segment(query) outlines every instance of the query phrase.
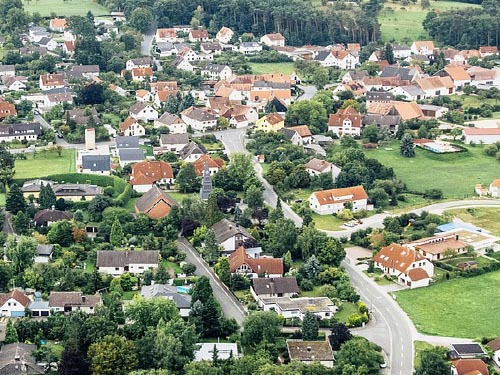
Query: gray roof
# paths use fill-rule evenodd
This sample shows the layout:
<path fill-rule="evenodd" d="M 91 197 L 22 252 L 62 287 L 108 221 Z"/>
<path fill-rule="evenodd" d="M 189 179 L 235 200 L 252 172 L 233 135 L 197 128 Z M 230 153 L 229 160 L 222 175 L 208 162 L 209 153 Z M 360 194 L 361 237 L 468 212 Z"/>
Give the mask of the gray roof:
<path fill-rule="evenodd" d="M 329 51 L 319 51 L 315 58 L 316 61 L 324 61 L 329 56 L 331 52 Z"/>
<path fill-rule="evenodd" d="M 392 100 L 393 96 L 392 93 L 384 91 L 368 91 L 366 94 L 366 101 L 388 101 Z"/>
<path fill-rule="evenodd" d="M 283 89 L 288 89 L 292 88 L 290 83 L 282 82 L 259 81 L 255 81 L 254 83 L 254 87 L 264 88 Z"/>
<path fill-rule="evenodd" d="M 82 292 L 77 291 L 73 292 L 56 292 L 52 291 L 49 296 L 49 306 L 52 307 L 59 307 L 59 308 L 68 306 L 69 307 L 94 307 L 98 306 L 102 304 L 102 300 L 100 295 L 83 295 Z"/>
<path fill-rule="evenodd" d="M 244 47 L 248 48 L 255 47 L 259 47 L 260 45 L 259 43 L 255 42 L 243 42 L 241 45 Z"/>
<path fill-rule="evenodd" d="M 0 125 L 0 137 L 20 136 L 27 135 L 37 135 L 37 136 L 41 134 L 42 128 L 39 123 L 25 123 L 23 124 L 16 124 Z"/>
<path fill-rule="evenodd" d="M 117 136 L 115 140 L 116 146 L 116 148 L 120 149 L 129 148 L 139 148 L 139 137 L 137 136 Z"/>
<path fill-rule="evenodd" d="M 214 224 L 211 228 L 215 232 L 216 239 L 219 244 L 236 235 L 241 234 L 247 238 L 254 239 L 254 237 L 244 228 L 231 221 L 226 219 L 223 219 L 218 222 Z"/>
<path fill-rule="evenodd" d="M 327 169 L 332 168 L 330 167 L 334 166 L 333 164 L 325 160 L 323 160 L 316 158 L 312 158 L 309 162 L 305 164 L 305 169 L 310 169 L 321 172 L 322 173 Z"/>
<path fill-rule="evenodd" d="M 105 171 L 109 171 L 111 168 L 110 155 L 83 155 L 82 158 L 82 169 L 88 169 L 94 172 Z"/>
<path fill-rule="evenodd" d="M 297 131 L 287 128 L 283 128 L 279 130 L 286 138 L 291 140 L 295 134 L 296 132 Z"/>
<path fill-rule="evenodd" d="M 70 212 L 58 210 L 47 209 L 43 209 L 35 213 L 33 220 L 36 223 L 54 222 L 64 220 L 71 220 L 73 216 Z"/>
<path fill-rule="evenodd" d="M 476 343 L 472 343 L 468 344 L 451 344 L 451 347 L 460 355 L 474 354 L 475 355 L 484 355 L 486 354 L 480 345 Z"/>
<path fill-rule="evenodd" d="M 176 204 L 175 201 L 156 185 L 154 185 L 135 202 L 135 207 L 138 211 L 142 213 L 146 213 L 155 205 L 162 200 L 166 205 L 171 207 Z"/>
<path fill-rule="evenodd" d="M 102 251 L 97 251 L 97 267 L 123 267 L 127 266 L 131 264 L 158 264 L 160 255 L 159 251 L 154 250 L 134 251 L 117 251 L 106 250 Z"/>
<path fill-rule="evenodd" d="M 43 301 L 39 300 L 41 301 L 33 301 L 29 304 L 28 308 L 31 310 L 48 310 L 50 309 L 49 302 L 47 301 Z"/>
<path fill-rule="evenodd" d="M 0 374 L 5 375 L 30 374 L 43 374 L 45 371 L 43 367 L 36 364 L 35 359 L 32 355 L 32 351 L 36 350 L 36 345 L 32 344 L 17 343 L 2 345 L 0 352 Z"/>
<path fill-rule="evenodd" d="M 424 91 L 419 87 L 415 85 L 407 85 L 409 86 L 404 86 L 400 87 L 401 89 L 405 91 L 410 95 L 412 96 L 425 95 L 425 91 Z"/>
<path fill-rule="evenodd" d="M 156 121 L 160 123 L 168 126 L 169 125 L 181 123 L 184 123 L 182 119 L 177 115 L 169 113 L 170 112 L 166 112 Z"/>
<path fill-rule="evenodd" d="M 266 294 L 275 294 L 294 293 L 298 293 L 299 291 L 296 278 L 294 277 L 278 277 L 274 278 L 254 278 L 252 281 L 253 289 L 257 295 Z"/>
<path fill-rule="evenodd" d="M 158 42 L 156 46 L 157 51 L 170 51 L 174 49 L 174 44 L 170 42 Z"/>
<path fill-rule="evenodd" d="M 405 45 L 397 44 L 392 44 L 392 47 L 393 51 L 405 51 L 410 50 L 410 47 Z"/>
<path fill-rule="evenodd" d="M 63 88 L 57 88 L 46 90 L 43 91 L 43 93 L 47 95 L 62 94 L 73 94 L 73 93 L 72 89 L 65 87 L 61 87 Z"/>
<path fill-rule="evenodd" d="M 211 113 L 205 110 L 198 108 L 194 107 L 190 107 L 182 112 L 181 115 L 183 115 L 195 120 L 200 121 L 211 121 L 216 120 L 217 117 Z"/>
<path fill-rule="evenodd" d="M 36 52 L 37 52 L 42 56 L 48 54 L 47 49 L 46 47 L 34 46 L 27 46 L 19 48 L 19 51 L 21 55 L 30 55 Z"/>
<path fill-rule="evenodd" d="M 205 148 L 202 146 L 194 142 L 189 142 L 180 152 L 180 158 L 185 159 L 189 156 L 193 154 L 202 154 L 202 155 L 207 153 Z"/>
<path fill-rule="evenodd" d="M 137 58 L 129 60 L 130 61 L 135 65 L 151 65 L 152 63 L 152 59 L 149 57 L 140 57 L 142 58 Z"/>
<path fill-rule="evenodd" d="M 125 149 L 119 149 L 118 152 L 120 160 L 121 161 L 140 161 L 145 159 L 145 150 L 138 148 L 135 149 L 129 148 Z"/>
<path fill-rule="evenodd" d="M 202 71 L 206 71 L 220 74 L 227 66 L 228 65 L 212 64 L 208 64 L 203 67 Z"/>
<path fill-rule="evenodd" d="M 185 59 L 181 56 L 177 56 L 171 63 L 172 66 L 176 67 L 181 64 L 184 60 Z"/>
<path fill-rule="evenodd" d="M 355 70 L 351 70 L 347 72 L 351 77 L 354 80 L 360 80 L 364 78 L 369 76 L 368 72 L 365 70 L 361 70 L 357 71 Z"/>
<path fill-rule="evenodd" d="M 15 71 L 15 66 L 13 65 L 0 65 L 0 72 L 4 72 Z"/>
<path fill-rule="evenodd" d="M 148 106 L 148 104 L 144 102 L 137 102 L 131 106 L 129 110 L 130 113 L 138 114 L 139 113 Z"/>
<path fill-rule="evenodd" d="M 42 256 L 49 256 L 52 254 L 54 245 L 50 245 L 38 244 L 36 249 L 37 255 Z"/>
<path fill-rule="evenodd" d="M 44 37 L 42 37 L 38 42 L 38 44 L 44 46 L 42 45 L 47 45 L 52 39 L 50 37 L 46 36 Z"/>
<path fill-rule="evenodd" d="M 388 67 L 384 67 L 384 68 L 380 74 L 380 77 L 385 78 L 391 77 L 395 77 L 399 76 L 401 80 L 406 80 L 411 81 L 415 75 L 417 70 L 404 67 L 390 66 L 386 66 Z"/>
<path fill-rule="evenodd" d="M 364 114 L 362 121 L 363 125 L 370 125 L 389 126 L 394 125 L 394 126 L 399 124 L 401 118 L 397 115 L 390 115 L 370 114 L 366 114 L 365 116 Z"/>
<path fill-rule="evenodd" d="M 189 138 L 188 134 L 184 133 L 182 134 L 161 134 L 161 143 L 164 144 L 188 144 L 189 142 Z"/>
<path fill-rule="evenodd" d="M 218 50 L 222 50 L 220 43 L 216 42 L 203 42 L 202 44 L 201 42 L 201 47 L 205 50 L 211 50 L 215 51 Z"/>
<path fill-rule="evenodd" d="M 147 298 L 151 298 L 164 297 L 173 300 L 176 304 L 177 308 L 190 308 L 191 300 L 191 296 L 179 293 L 175 286 L 166 285 L 162 284 L 156 284 L 148 286 L 146 285 L 142 287 L 141 292 L 141 296 Z"/>
<path fill-rule="evenodd" d="M 446 108 L 444 107 L 435 105 L 427 104 L 419 104 L 419 107 L 423 110 L 433 111 L 437 111 L 441 109 Z"/>
<path fill-rule="evenodd" d="M 74 195 L 83 196 L 93 196 L 102 194 L 102 188 L 96 185 L 84 184 L 56 184 L 51 186 L 56 196 L 60 197 L 61 196 L 76 196 Z"/>

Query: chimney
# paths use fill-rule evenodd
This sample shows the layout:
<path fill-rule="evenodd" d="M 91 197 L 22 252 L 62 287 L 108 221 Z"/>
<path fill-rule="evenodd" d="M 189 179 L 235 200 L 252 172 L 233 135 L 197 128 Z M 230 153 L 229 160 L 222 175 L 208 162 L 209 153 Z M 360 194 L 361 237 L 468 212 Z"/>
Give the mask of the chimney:
<path fill-rule="evenodd" d="M 82 303 L 85 303 L 86 301 L 86 296 L 82 295 L 81 300 L 82 298 Z"/>
<path fill-rule="evenodd" d="M 307 346 L 307 351 L 310 352 L 311 352 L 312 349 L 311 346 Z"/>
<path fill-rule="evenodd" d="M 20 361 L 20 356 L 16 354 L 14 358 L 16 362 L 17 361 Z"/>
<path fill-rule="evenodd" d="M 55 210 L 55 205 L 52 205 L 51 208 L 52 211 Z"/>
<path fill-rule="evenodd" d="M 85 147 L 87 150 L 91 150 L 96 148 L 95 139 L 95 129 L 93 128 L 87 128 L 89 129 L 85 129 Z"/>

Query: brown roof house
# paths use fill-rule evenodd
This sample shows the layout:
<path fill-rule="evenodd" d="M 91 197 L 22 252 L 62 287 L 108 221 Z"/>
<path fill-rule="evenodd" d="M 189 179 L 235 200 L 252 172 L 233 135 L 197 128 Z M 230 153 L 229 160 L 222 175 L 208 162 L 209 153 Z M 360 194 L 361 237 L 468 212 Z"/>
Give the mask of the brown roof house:
<path fill-rule="evenodd" d="M 344 135 L 356 136 L 360 136 L 361 132 L 362 116 L 357 110 L 352 107 L 349 107 L 344 109 L 340 109 L 334 114 L 330 114 L 328 124 L 328 130 L 331 131 L 340 138 Z"/>
<path fill-rule="evenodd" d="M 208 32 L 207 30 L 199 30 L 191 29 L 188 35 L 188 40 L 193 43 L 207 41 L 209 37 Z"/>
<path fill-rule="evenodd" d="M 419 287 L 428 286 L 434 273 L 434 265 L 422 255 L 415 250 L 394 243 L 381 249 L 373 258 L 375 267 L 380 269 L 387 275 L 392 276 L 396 276 L 398 282 L 413 289 Z"/>
<path fill-rule="evenodd" d="M 155 160 L 153 161 L 146 161 L 135 163 L 132 167 L 132 172 L 130 176 L 130 183 L 135 191 L 143 193 L 148 191 L 154 185 L 161 185 L 168 186 L 174 183 L 173 171 L 170 164 L 160 160 Z"/>
<path fill-rule="evenodd" d="M 177 203 L 155 184 L 149 190 L 138 199 L 135 205 L 135 214 L 145 214 L 152 219 L 157 219 L 162 218 L 168 215 L 171 209 L 171 208 Z"/>
<path fill-rule="evenodd" d="M 306 341 L 295 339 L 288 339 L 286 342 L 289 355 L 291 361 L 299 361 L 306 364 L 309 364 L 313 362 L 318 362 L 326 367 L 331 368 L 333 367 L 334 359 L 334 354 L 331 346 L 328 340 L 322 341 Z"/>
<path fill-rule="evenodd" d="M 255 300 L 259 302 L 260 306 L 260 298 L 283 297 L 292 297 L 296 296 L 299 292 L 297 281 L 295 277 L 277 277 L 273 278 L 254 278 L 252 281 L 252 285 L 250 289 L 251 293 Z"/>
<path fill-rule="evenodd" d="M 312 133 L 307 125 L 298 125 L 300 126 L 286 127 L 279 130 L 284 134 L 286 138 L 290 140 L 293 144 L 301 146 L 305 144 L 308 144 L 312 142 Z"/>
<path fill-rule="evenodd" d="M 230 269 L 231 273 L 236 273 L 244 275 L 251 278 L 256 278 L 261 276 L 274 278 L 283 276 L 284 270 L 283 259 L 279 258 L 270 258 L 266 257 L 256 258 L 251 258 L 246 252 L 244 247 L 240 246 L 238 249 L 229 255 Z"/>
<path fill-rule="evenodd" d="M 447 257 L 467 253 L 467 244 L 464 242 L 458 239 L 458 235 L 454 234 L 447 234 L 443 235 L 439 235 L 418 240 L 413 241 L 404 245 L 417 251 L 426 258 L 431 261 L 439 260 Z"/>
<path fill-rule="evenodd" d="M 255 241 L 254 237 L 244 228 L 235 223 L 227 219 L 223 219 L 218 222 L 214 224 L 211 228 L 214 231 L 217 242 L 222 248 L 222 252 L 226 255 L 230 254 L 243 245 L 245 241 L 251 240 Z"/>
<path fill-rule="evenodd" d="M 486 345 L 492 352 L 493 353 L 492 358 L 496 365 L 499 366 L 500 366 L 500 337 L 499 337 L 487 343 Z"/>
<path fill-rule="evenodd" d="M 203 176 L 203 172 L 205 167 L 205 161 L 208 165 L 208 168 L 210 175 L 214 175 L 223 167 L 225 163 L 223 159 L 219 158 L 214 158 L 209 155 L 205 154 L 200 157 L 200 158 L 193 162 L 193 166 L 197 175 L 199 176 Z"/>
<path fill-rule="evenodd" d="M 489 371 L 487 366 L 485 362 L 480 359 L 460 359 L 458 360 L 452 361 L 451 370 L 451 375 L 489 375 Z"/>
<path fill-rule="evenodd" d="M 98 251 L 96 264 L 99 272 L 115 276 L 119 276 L 124 273 L 141 274 L 146 270 L 157 269 L 160 261 L 160 252 L 155 250 L 131 251 L 114 251 L 106 250 L 104 251 Z"/>
<path fill-rule="evenodd" d="M 14 290 L 8 293 L 0 293 L 0 316 L 7 317 L 21 317 L 25 316 L 25 310 L 28 306 L 31 301 L 25 294 L 15 288 Z"/>
<path fill-rule="evenodd" d="M 309 162 L 305 164 L 305 168 L 307 172 L 308 172 L 310 176 L 319 176 L 320 174 L 327 173 L 332 175 L 332 179 L 334 182 L 342 170 L 336 166 L 332 163 L 328 162 L 328 161 L 315 158 L 312 158 Z"/>
<path fill-rule="evenodd" d="M 88 314 L 94 314 L 97 307 L 102 306 L 102 300 L 100 295 L 83 295 L 82 292 L 77 291 L 75 292 L 51 292 L 49 296 L 49 308 L 55 312 L 62 312 L 66 314 L 76 311 L 82 311 Z"/>
<path fill-rule="evenodd" d="M 144 136 L 145 134 L 145 129 L 139 122 L 139 121 L 134 118 L 130 116 L 129 115 L 120 125 L 120 133 L 124 135 L 125 136 Z"/>
<path fill-rule="evenodd" d="M 67 220 L 71 220 L 73 216 L 70 212 L 53 209 L 44 209 L 37 212 L 34 216 L 33 221 L 36 227 L 45 227 L 49 226 L 53 223 L 58 221 Z"/>
<path fill-rule="evenodd" d="M 309 205 L 312 210 L 320 215 L 330 215 L 342 211 L 346 206 L 351 205 L 354 212 L 367 209 L 368 207 L 367 200 L 368 202 L 368 196 L 362 185 L 346 188 L 332 189 L 314 192 L 309 198 Z"/>

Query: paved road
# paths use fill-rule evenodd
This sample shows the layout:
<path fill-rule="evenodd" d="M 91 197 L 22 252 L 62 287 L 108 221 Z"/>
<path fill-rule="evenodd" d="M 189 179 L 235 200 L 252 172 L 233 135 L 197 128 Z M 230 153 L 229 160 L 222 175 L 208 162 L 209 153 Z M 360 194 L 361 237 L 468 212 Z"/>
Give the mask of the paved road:
<path fill-rule="evenodd" d="M 180 237 L 178 243 L 179 249 L 186 253 L 186 261 L 196 266 L 196 270 L 195 274 L 199 276 L 205 276 L 209 278 L 213 291 L 214 295 L 220 304 L 225 317 L 230 318 L 234 318 L 238 323 L 241 326 L 245 318 L 246 314 L 238 300 L 234 296 L 224 284 L 218 279 L 213 271 L 200 256 L 198 253 L 185 238 Z"/>
<path fill-rule="evenodd" d="M 10 236 L 14 236 L 15 234 L 14 229 L 13 231 L 12 220 L 11 222 L 12 215 L 8 212 L 4 210 L 5 219 L 2 230 Z"/>
<path fill-rule="evenodd" d="M 303 90 L 303 94 L 297 98 L 297 101 L 309 100 L 313 98 L 317 91 L 316 87 L 314 86 L 308 86 L 298 85 L 299 88 Z"/>
<path fill-rule="evenodd" d="M 154 39 L 157 27 L 157 20 L 155 20 L 152 24 L 150 28 L 147 32 L 148 33 L 143 34 L 143 40 L 141 43 L 141 54 L 145 56 L 152 56 L 153 58 L 153 63 L 155 64 L 158 71 L 162 71 L 163 69 L 160 62 L 152 55 L 153 39 Z"/>

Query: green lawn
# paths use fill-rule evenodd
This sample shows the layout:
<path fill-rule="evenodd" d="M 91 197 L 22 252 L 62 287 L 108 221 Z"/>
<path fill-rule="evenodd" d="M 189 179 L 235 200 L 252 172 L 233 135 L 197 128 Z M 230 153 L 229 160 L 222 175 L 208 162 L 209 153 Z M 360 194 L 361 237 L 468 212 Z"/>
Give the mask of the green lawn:
<path fill-rule="evenodd" d="M 436 188 L 443 190 L 445 198 L 454 198 L 461 199 L 474 196 L 474 187 L 478 182 L 489 186 L 492 180 L 498 177 L 498 162 L 493 158 L 483 155 L 483 146 L 470 147 L 466 146 L 468 152 L 440 155 L 419 148 L 415 149 L 416 154 L 415 158 L 406 158 L 399 155 L 399 141 L 394 141 L 389 146 L 376 149 L 366 150 L 366 155 L 370 158 L 375 158 L 388 167 L 393 167 L 397 177 L 405 182 L 409 190 L 423 192 L 427 189 Z"/>
<path fill-rule="evenodd" d="M 125 300 L 132 300 L 136 294 L 137 295 L 139 292 L 137 291 L 126 291 L 122 293 L 124 294 L 123 295 L 122 299 Z"/>
<path fill-rule="evenodd" d="M 199 196 L 199 194 L 195 193 L 186 193 L 186 194 L 178 192 L 167 192 L 168 195 L 180 204 L 181 204 L 183 199 L 186 198 L 194 198 L 197 196 Z"/>
<path fill-rule="evenodd" d="M 15 160 L 15 173 L 14 178 L 18 179 L 27 178 L 38 178 L 53 174 L 75 173 L 76 169 L 75 161 L 76 151 L 72 149 L 64 149 L 60 157 L 55 151 L 39 151 L 34 158 L 32 153 L 28 154 L 27 160 Z"/>
<path fill-rule="evenodd" d="M 470 278 L 458 278 L 448 281 L 435 284 L 425 288 L 401 291 L 396 293 L 398 303 L 407 312 L 419 331 L 427 334 L 445 336 L 470 338 L 493 337 L 500 335 L 500 326 L 497 312 L 500 308 L 500 288 L 494 286 L 500 284 L 500 271 L 496 271 Z"/>
<path fill-rule="evenodd" d="M 463 221 L 471 223 L 477 226 L 485 229 L 489 231 L 496 236 L 500 236 L 500 227 L 498 224 L 498 219 L 500 216 L 500 208 L 470 208 L 468 209 L 456 209 L 447 211 Z"/>
<path fill-rule="evenodd" d="M 443 261 L 443 262 L 455 267 L 459 264 L 462 263 L 469 261 L 477 261 L 478 263 L 478 267 L 483 267 L 495 262 L 491 260 L 481 256 L 477 257 L 473 257 L 463 256 L 464 257 L 459 257 L 450 259 Z"/>
<path fill-rule="evenodd" d="M 278 73 L 288 74 L 292 74 L 295 70 L 293 62 L 282 62 L 280 63 L 249 63 L 253 73 L 254 74 Z"/>
<path fill-rule="evenodd" d="M 169 268 L 173 269 L 176 274 L 181 274 L 182 272 L 182 270 L 180 266 L 176 263 L 170 262 L 166 260 L 162 260 L 162 264 L 168 269 Z"/>
<path fill-rule="evenodd" d="M 129 200 L 124 207 L 125 208 L 132 212 L 135 212 L 135 204 L 139 198 L 131 198 Z"/>
<path fill-rule="evenodd" d="M 336 217 L 332 215 L 319 215 L 313 212 L 312 217 L 312 218 L 315 224 L 318 229 L 329 230 L 333 230 L 331 231 L 346 229 L 342 227 L 344 221 L 339 219 Z"/>
<path fill-rule="evenodd" d="M 145 150 L 145 156 L 148 157 L 153 157 L 154 155 L 153 151 L 153 147 L 148 145 L 139 145 L 139 148 Z"/>
<path fill-rule="evenodd" d="M 66 17 L 73 16 L 85 16 L 89 10 L 92 12 L 94 16 L 109 14 L 109 11 L 104 7 L 91 0 L 23 0 L 24 8 L 26 12 L 31 13 L 38 12 L 41 16 L 46 17 L 51 16 L 51 13 L 55 13 L 58 16 L 62 16 Z"/>
<path fill-rule="evenodd" d="M 428 39 L 429 37 L 423 28 L 422 24 L 428 12 L 434 10 L 438 12 L 453 9 L 472 7 L 478 7 L 478 5 L 448 1 L 431 1 L 431 7 L 428 9 L 423 9 L 419 4 L 413 5 L 403 6 L 397 3 L 386 3 L 384 8 L 379 15 L 378 20 L 381 26 L 382 39 L 385 41 L 395 40 L 400 41 L 407 39 L 410 41 Z"/>
<path fill-rule="evenodd" d="M 4 193 L 0 193 L 0 206 L 5 206 L 6 200 L 6 194 Z"/>
<path fill-rule="evenodd" d="M 88 259 L 85 262 L 85 272 L 92 274 L 94 272 L 95 266 L 94 262 Z"/>
<path fill-rule="evenodd" d="M 357 305 L 352 303 L 346 302 L 342 302 L 342 310 L 335 314 L 335 318 L 340 322 L 346 323 L 348 321 L 348 317 L 354 313 L 358 313 L 358 309 Z"/>

